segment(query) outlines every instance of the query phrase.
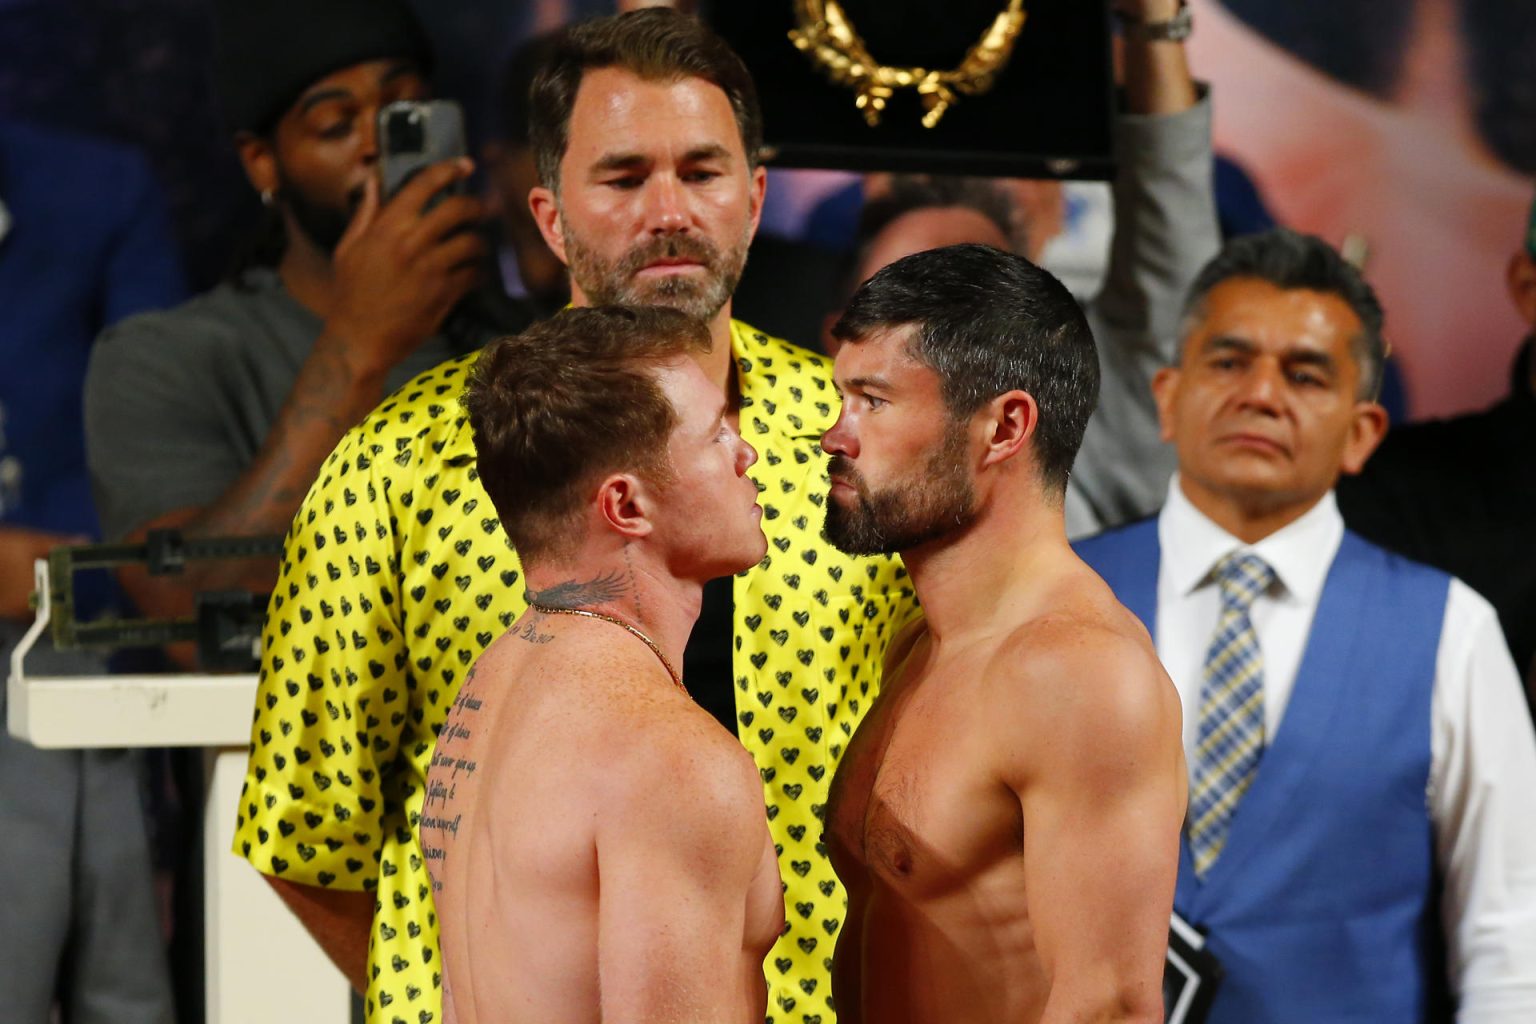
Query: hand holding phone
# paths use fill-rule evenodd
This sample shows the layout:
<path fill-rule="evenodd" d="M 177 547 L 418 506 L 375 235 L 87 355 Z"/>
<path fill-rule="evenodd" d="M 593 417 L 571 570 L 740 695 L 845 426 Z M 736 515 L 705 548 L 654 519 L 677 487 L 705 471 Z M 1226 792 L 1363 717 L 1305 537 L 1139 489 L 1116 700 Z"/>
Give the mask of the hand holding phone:
<path fill-rule="evenodd" d="M 383 201 L 389 202 L 403 186 L 425 168 L 434 164 L 466 157 L 466 146 L 462 111 L 457 103 L 448 100 L 394 102 L 383 107 L 377 115 L 380 181 Z M 461 179 L 449 188 L 449 194 L 463 194 L 467 188 Z M 429 207 L 440 201 L 440 193 L 429 202 Z"/>
<path fill-rule="evenodd" d="M 385 374 L 440 328 L 445 317 L 476 283 L 485 260 L 486 244 L 476 228 L 486 214 L 482 202 L 467 192 L 473 165 L 463 154 L 464 136 L 458 106 L 448 101 L 391 104 L 378 113 L 379 176 L 367 184 L 364 198 L 334 253 L 335 300 L 322 337 L 328 345 L 336 345 L 349 366 L 364 374 Z"/>

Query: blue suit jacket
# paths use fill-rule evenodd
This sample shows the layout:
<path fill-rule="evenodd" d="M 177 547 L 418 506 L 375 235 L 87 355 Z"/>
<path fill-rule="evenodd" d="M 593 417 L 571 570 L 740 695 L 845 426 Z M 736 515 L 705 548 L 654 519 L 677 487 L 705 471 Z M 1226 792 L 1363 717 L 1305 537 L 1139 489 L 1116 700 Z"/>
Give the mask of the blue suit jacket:
<path fill-rule="evenodd" d="M 20 467 L 20 482 L 5 491 L 0 522 L 61 532 L 96 535 L 97 529 L 85 461 L 81 392 L 90 346 L 102 328 L 131 313 L 174 305 L 186 297 L 181 262 L 169 230 L 166 210 L 146 161 L 131 149 L 0 118 L 0 199 L 10 216 L 10 228 L 0 240 L 0 311 L 0 414 L 4 414 L 0 458 L 14 458 Z"/>

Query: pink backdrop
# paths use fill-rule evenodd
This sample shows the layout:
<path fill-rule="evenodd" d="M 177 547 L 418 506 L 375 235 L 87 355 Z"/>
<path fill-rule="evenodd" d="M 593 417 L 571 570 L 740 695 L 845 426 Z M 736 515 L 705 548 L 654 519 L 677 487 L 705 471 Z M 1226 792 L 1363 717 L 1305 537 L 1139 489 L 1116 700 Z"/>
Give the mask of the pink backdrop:
<path fill-rule="evenodd" d="M 1472 118 L 1464 48 L 1451 0 L 1402 0 L 1418 6 L 1400 74 L 1389 98 L 1370 97 L 1312 69 L 1254 32 L 1214 0 L 1191 0 L 1197 27 L 1190 45 L 1195 72 L 1215 85 L 1216 146 L 1247 166 L 1280 221 L 1338 243 L 1349 235 L 1361 235 L 1369 246 L 1368 274 L 1387 308 L 1387 331 L 1405 373 L 1414 419 L 1483 407 L 1505 392 L 1512 353 L 1525 333 L 1505 291 L 1505 267 L 1522 239 L 1533 183 L 1498 160 L 1482 141 Z"/>

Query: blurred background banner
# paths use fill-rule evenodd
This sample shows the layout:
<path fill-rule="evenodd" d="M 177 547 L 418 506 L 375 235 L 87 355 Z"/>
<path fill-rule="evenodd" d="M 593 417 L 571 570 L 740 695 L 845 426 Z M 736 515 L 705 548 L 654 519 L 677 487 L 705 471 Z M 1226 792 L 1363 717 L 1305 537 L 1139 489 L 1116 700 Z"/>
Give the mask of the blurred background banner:
<path fill-rule="evenodd" d="M 1504 289 L 1505 265 L 1522 240 L 1536 163 L 1536 5 L 1529 0 L 1191 0 L 1196 22 L 1189 55 L 1197 74 L 1215 84 L 1216 148 L 1247 168 L 1279 221 L 1337 244 L 1353 234 L 1368 246 L 1367 271 L 1387 310 L 1386 329 L 1405 375 L 1413 418 L 1442 416 L 1487 405 L 1507 392 L 1511 363 L 1525 331 Z"/>

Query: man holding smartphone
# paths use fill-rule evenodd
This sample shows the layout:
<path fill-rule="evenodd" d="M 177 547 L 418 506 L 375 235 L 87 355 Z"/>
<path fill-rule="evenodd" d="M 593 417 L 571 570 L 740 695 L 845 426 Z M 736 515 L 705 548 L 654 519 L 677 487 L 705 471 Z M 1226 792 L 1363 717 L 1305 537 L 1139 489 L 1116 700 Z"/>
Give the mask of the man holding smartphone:
<path fill-rule="evenodd" d="M 205 535 L 273 535 L 285 532 L 322 461 L 345 431 L 396 387 L 435 364 L 527 323 L 516 309 L 494 310 L 478 300 L 486 246 L 475 229 L 485 214 L 479 201 L 454 190 L 473 170 L 462 156 L 425 166 L 392 196 L 381 195 L 378 113 L 391 102 L 425 99 L 432 60 L 425 35 L 404 0 L 278 0 L 260 5 L 230 0 L 217 4 L 217 85 L 245 172 L 266 208 L 266 231 L 241 269 L 215 289 L 173 310 L 129 319 L 102 336 L 90 360 L 85 405 L 90 466 L 106 537 L 135 539 L 158 527 Z M 124 576 L 133 598 L 149 616 L 189 614 L 196 592 L 218 589 L 272 590 L 276 560 L 254 559 L 176 576 Z"/>

